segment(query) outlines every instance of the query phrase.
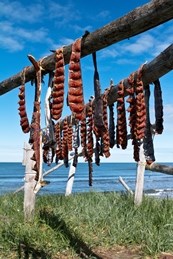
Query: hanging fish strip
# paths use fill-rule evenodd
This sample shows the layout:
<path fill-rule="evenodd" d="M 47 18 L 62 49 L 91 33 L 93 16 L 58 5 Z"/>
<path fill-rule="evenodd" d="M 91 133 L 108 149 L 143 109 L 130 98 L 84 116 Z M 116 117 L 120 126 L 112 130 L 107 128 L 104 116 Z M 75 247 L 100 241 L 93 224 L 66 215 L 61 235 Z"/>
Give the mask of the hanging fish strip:
<path fill-rule="evenodd" d="M 162 92 L 160 82 L 158 78 L 155 82 L 154 80 L 154 92 L 155 108 L 155 133 L 158 134 L 162 134 L 164 128 L 163 125 L 163 107 Z"/>
<path fill-rule="evenodd" d="M 114 115 L 114 103 L 112 103 L 112 104 L 108 106 L 109 112 L 109 125 L 108 123 L 109 131 L 110 147 L 111 148 L 113 148 L 116 142 L 115 139 L 115 130 Z M 111 90 L 113 87 L 113 80 L 111 80 L 110 83 L 110 90 L 108 94 L 108 97 L 110 93 L 111 95 Z"/>
<path fill-rule="evenodd" d="M 114 103 L 112 103 L 112 104 L 108 106 L 109 112 L 109 134 L 110 144 L 110 148 L 113 148 L 115 144 L 115 130 L 114 115 Z M 113 87 L 113 82 L 111 79 L 110 85 L 110 91 L 112 87 Z M 109 90 L 108 96 L 111 92 L 111 91 L 110 92 Z"/>
<path fill-rule="evenodd" d="M 69 66 L 69 78 L 68 85 L 69 83 L 68 96 L 68 103 L 72 112 L 75 114 L 75 118 L 79 120 L 81 120 L 83 115 L 84 105 L 83 88 L 81 70 L 80 60 L 81 54 L 81 39 L 78 39 L 73 43 L 72 48 L 72 52 L 70 57 Z"/>
<path fill-rule="evenodd" d="M 106 129 L 105 128 L 103 118 L 103 102 L 101 94 L 101 89 L 99 79 L 99 74 L 97 69 L 96 52 L 92 53 L 94 68 L 94 91 L 95 95 L 94 110 L 94 127 L 98 127 L 97 128 L 100 132 L 100 137 L 101 135 L 101 131 Z"/>
<path fill-rule="evenodd" d="M 67 143 L 68 147 L 68 151 L 72 151 L 73 149 L 73 144 L 72 146 L 73 142 L 72 144 L 73 140 L 72 142 L 73 138 L 73 131 L 72 120 L 71 118 L 68 122 L 68 138 Z"/>
<path fill-rule="evenodd" d="M 73 129 L 73 146 L 75 154 L 74 153 L 73 166 L 76 167 L 77 167 L 78 159 L 78 148 L 80 145 L 79 129 L 79 123 L 76 119 Z"/>
<path fill-rule="evenodd" d="M 136 139 L 139 141 L 143 139 L 145 135 L 146 119 L 146 109 L 145 105 L 144 88 L 143 83 L 141 77 L 142 79 L 142 68 L 140 68 L 138 72 L 136 83 L 136 115 L 137 113 L 136 120 Z"/>
<path fill-rule="evenodd" d="M 96 142 L 94 151 L 95 155 L 95 164 L 99 166 L 100 164 L 100 156 L 103 156 L 104 150 L 103 137 L 103 133 L 105 133 L 105 129 L 104 131 L 102 131 L 97 127 L 94 125 L 93 126 L 93 132 L 96 138 Z M 93 115 L 94 117 L 94 112 Z"/>
<path fill-rule="evenodd" d="M 89 101 L 89 104 L 87 108 L 85 106 L 84 115 L 84 116 L 81 121 L 81 126 L 80 130 L 81 140 L 82 152 L 83 156 L 88 163 L 89 171 L 89 186 L 93 185 L 92 184 L 92 171 L 93 173 L 92 164 L 92 158 L 94 150 L 93 149 L 93 131 L 92 133 L 93 127 L 93 122 L 92 105 L 93 97 L 91 97 Z M 91 116 L 90 120 L 88 117 L 88 116 L 90 117 Z M 90 153 L 91 157 L 89 157 L 89 155 Z M 88 153 L 88 148 L 89 150 L 89 154 Z M 90 143 L 91 141 L 91 145 Z M 87 125 L 88 124 L 90 125 Z"/>
<path fill-rule="evenodd" d="M 103 154 L 106 158 L 110 156 L 110 150 L 109 152 L 110 146 L 110 140 L 108 124 L 108 120 L 107 105 L 107 98 L 109 90 L 107 89 L 103 95 L 101 96 L 102 100 L 103 109 L 102 110 L 102 117 L 104 125 L 104 128 L 101 129 L 94 125 L 93 130 L 96 137 L 95 156 L 95 161 L 96 165 L 100 165 L 100 156 L 103 156 Z M 93 117 L 95 113 L 95 109 L 93 115 Z"/>
<path fill-rule="evenodd" d="M 107 159 L 110 155 L 110 140 L 109 136 L 108 121 L 107 104 L 107 99 L 109 91 L 108 89 L 107 92 L 106 90 L 102 97 L 103 99 L 103 116 L 104 126 L 105 130 L 102 133 L 103 149 L 103 153 Z"/>
<path fill-rule="evenodd" d="M 100 164 L 100 158 L 101 154 L 103 157 L 103 144 L 102 140 L 103 130 L 102 132 L 101 128 L 97 127 L 94 122 L 94 118 L 96 118 L 95 115 L 95 107 L 93 110 L 93 132 L 95 136 L 96 140 L 94 141 L 96 142 L 95 145 L 94 154 L 95 152 L 95 164 L 99 166 Z M 102 117 L 103 115 L 103 107 L 102 108 Z M 95 101 L 93 106 L 94 108 L 95 106 Z M 103 105 L 103 103 L 101 104 Z M 104 129 L 105 131 L 105 128 Z"/>
<path fill-rule="evenodd" d="M 43 157 L 44 163 L 48 164 L 46 165 L 51 165 L 52 161 L 53 163 L 53 158 L 55 154 L 56 144 L 55 135 L 54 122 L 51 117 L 51 111 L 50 109 L 51 105 L 50 100 L 53 82 L 54 72 L 50 70 L 49 75 L 48 85 L 47 92 L 45 98 L 45 114 L 46 128 L 42 130 L 42 141 L 44 145 L 43 146 Z"/>
<path fill-rule="evenodd" d="M 88 158 L 92 158 L 94 150 L 93 149 L 93 114 L 92 103 L 90 100 L 88 107 L 86 115 L 87 123 L 87 150 Z"/>
<path fill-rule="evenodd" d="M 86 114 L 87 122 L 87 156 L 86 160 L 88 161 L 89 175 L 89 186 L 92 186 L 92 174 L 93 170 L 92 163 L 93 152 L 94 154 L 93 146 L 94 142 L 93 144 L 93 113 L 92 102 L 90 99 L 88 107 Z"/>
<path fill-rule="evenodd" d="M 44 163 L 45 163 L 49 166 L 52 164 L 55 153 L 53 148 L 47 148 L 49 149 L 44 149 L 43 152 L 43 159 Z"/>
<path fill-rule="evenodd" d="M 135 132 L 136 128 L 136 115 L 137 117 L 136 110 L 136 100 L 134 84 L 134 73 L 133 73 L 129 76 L 128 81 L 130 87 L 126 88 L 126 91 L 129 95 L 126 101 L 127 102 L 129 103 L 129 106 L 127 110 L 130 114 L 128 119 L 129 121 L 130 130 L 132 142 L 133 148 L 133 157 L 135 161 L 139 161 L 139 145 L 137 139 L 136 141 L 136 136 Z"/>
<path fill-rule="evenodd" d="M 61 49 L 57 49 L 55 53 L 55 70 L 53 87 L 52 94 L 52 101 L 51 114 L 53 119 L 57 120 L 61 117 L 63 108 L 64 98 L 64 83 L 65 79 L 64 70 L 64 63 L 63 48 L 59 48 Z"/>
<path fill-rule="evenodd" d="M 21 85 L 19 89 L 19 93 L 18 96 L 20 100 L 19 99 L 18 105 L 19 103 L 19 109 L 18 107 L 20 118 L 20 123 L 22 130 L 24 133 L 28 133 L 30 131 L 30 127 L 28 117 L 26 112 L 25 97 L 25 74 L 26 68 L 24 68 L 23 72 L 22 70 L 21 81 Z"/>
<path fill-rule="evenodd" d="M 117 147 L 119 148 L 121 145 L 122 149 L 126 149 L 127 145 L 127 133 L 126 116 L 125 104 L 124 100 L 125 92 L 123 81 L 123 80 L 119 83 L 118 88 L 118 92 L 117 105 L 117 118 L 116 135 Z"/>
<path fill-rule="evenodd" d="M 135 103 L 134 105 L 133 103 L 134 100 L 131 100 L 132 102 L 131 106 L 128 109 L 129 113 L 130 111 L 130 117 L 133 112 L 133 110 L 135 108 L 134 115 L 132 118 L 129 118 L 130 122 L 130 126 L 132 131 L 132 143 L 134 146 L 134 157 L 135 161 L 139 162 L 139 147 L 142 142 L 145 135 L 146 119 L 146 111 L 144 93 L 144 88 L 142 80 L 142 67 L 141 67 L 138 72 L 136 80 L 129 79 L 129 82 L 132 81 L 130 82 L 135 81 L 132 83 L 134 88 L 135 94 Z M 130 101 L 130 97 L 128 101 L 129 103 Z M 134 106 L 134 108 L 133 108 L 133 104 Z"/>
<path fill-rule="evenodd" d="M 114 115 L 114 103 L 108 106 L 109 108 L 109 134 L 110 144 L 110 148 L 113 148 L 115 144 L 115 130 Z"/>
<path fill-rule="evenodd" d="M 99 78 L 99 75 L 97 67 L 96 53 L 95 51 L 92 55 L 93 59 L 94 69 L 94 92 L 95 96 L 94 103 L 93 115 L 94 121 L 93 130 L 96 137 L 95 156 L 95 161 L 96 165 L 100 165 L 100 155 L 103 155 L 104 152 L 105 156 L 109 156 L 109 153 L 107 149 L 107 142 L 108 136 L 106 132 L 108 132 L 107 123 L 107 106 L 105 110 L 104 104 L 105 98 L 103 101 L 103 98 L 101 94 L 101 90 Z"/>
<path fill-rule="evenodd" d="M 63 127 L 62 134 L 63 132 L 62 141 L 62 155 L 64 162 L 65 167 L 68 167 L 68 128 L 67 117 L 66 117 L 63 122 Z"/>
<path fill-rule="evenodd" d="M 56 147 L 55 130 L 55 125 L 52 123 L 44 132 L 43 130 L 43 135 L 42 142 L 44 143 L 43 148 L 43 159 L 44 163 L 46 163 L 49 167 L 53 161 L 53 160 L 55 153 Z"/>
<path fill-rule="evenodd" d="M 80 134 L 81 138 L 82 154 L 85 159 L 86 159 L 88 155 L 87 154 L 87 144 L 86 146 L 87 137 L 86 139 L 87 133 L 86 118 L 86 106 L 84 109 L 84 115 L 82 119 L 81 118 L 80 127 Z"/>
<path fill-rule="evenodd" d="M 41 67 L 40 62 L 37 62 L 34 58 L 33 56 L 29 55 L 28 56 L 29 59 L 33 65 L 35 69 L 36 74 L 35 87 L 35 94 L 34 109 L 33 113 L 32 118 L 30 133 L 30 138 L 29 142 L 32 144 L 32 147 L 34 151 L 33 157 L 31 159 L 35 161 L 36 162 L 34 168 L 32 169 L 36 171 L 36 173 L 35 180 L 38 181 L 40 177 L 39 172 L 40 174 L 40 133 L 41 129 L 40 124 L 40 103 L 41 87 L 42 75 L 41 71 Z"/>
<path fill-rule="evenodd" d="M 145 134 L 144 138 L 143 143 L 144 154 L 146 159 L 147 164 L 149 164 L 149 165 L 155 161 L 154 150 L 152 134 L 151 130 L 150 115 L 149 108 L 150 90 L 150 86 L 148 85 L 146 86 L 145 87 L 145 95 L 146 113 L 146 125 Z"/>
<path fill-rule="evenodd" d="M 55 153 L 56 155 L 56 163 L 58 163 L 58 161 L 63 159 L 62 154 L 62 137 L 60 126 L 60 122 L 58 121 L 55 126 L 55 136 L 56 142 L 57 144 Z"/>

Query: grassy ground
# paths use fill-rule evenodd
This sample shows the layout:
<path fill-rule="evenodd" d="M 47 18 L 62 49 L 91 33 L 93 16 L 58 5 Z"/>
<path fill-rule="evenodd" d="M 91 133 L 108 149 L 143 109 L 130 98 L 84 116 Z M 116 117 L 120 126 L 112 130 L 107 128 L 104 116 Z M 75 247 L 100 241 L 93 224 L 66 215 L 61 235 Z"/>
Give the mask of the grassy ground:
<path fill-rule="evenodd" d="M 34 220 L 31 222 L 24 222 L 23 215 L 23 194 L 10 195 L 0 196 L 0 259 L 9 258 L 108 258 L 106 257 L 99 257 L 97 252 L 100 248 L 108 249 L 121 246 L 132 249 L 137 247 L 142 259 L 146 256 L 151 256 L 151 258 L 157 258 L 157 254 L 161 252 L 173 252 L 173 200 L 169 199 L 163 199 L 145 198 L 142 205 L 139 207 L 134 206 L 132 197 L 125 195 L 114 193 L 88 193 L 86 194 L 77 194 L 70 197 L 65 197 L 60 195 L 46 196 L 38 196 L 36 202 L 36 208 Z M 120 257 L 111 257 L 115 259 Z"/>

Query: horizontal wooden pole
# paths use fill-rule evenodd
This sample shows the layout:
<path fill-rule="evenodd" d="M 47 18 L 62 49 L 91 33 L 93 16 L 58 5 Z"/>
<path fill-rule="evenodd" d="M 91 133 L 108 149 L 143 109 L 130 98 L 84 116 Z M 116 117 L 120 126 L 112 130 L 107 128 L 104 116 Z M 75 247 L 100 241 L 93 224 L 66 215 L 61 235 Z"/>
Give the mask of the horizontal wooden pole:
<path fill-rule="evenodd" d="M 150 164 L 152 165 L 147 165 L 147 163 L 145 169 L 148 170 L 157 172 L 166 174 L 171 175 L 173 175 L 173 167 L 164 165 L 163 164 L 159 164 L 154 162 L 155 163 Z"/>
<path fill-rule="evenodd" d="M 145 86 L 153 82 L 157 79 L 161 77 L 169 72 L 173 69 L 173 44 L 172 44 L 162 52 L 155 58 L 150 62 L 144 65 L 143 68 L 142 78 L 144 85 Z M 117 85 L 113 87 L 112 88 L 108 97 L 108 104 L 112 104 L 112 103 L 116 102 L 117 98 L 118 85 Z M 125 78 L 124 80 L 124 84 L 127 89 L 128 87 L 128 78 Z M 137 73 L 139 71 L 134 71 L 134 73 Z"/>
<path fill-rule="evenodd" d="M 82 50 L 81 57 L 84 57 L 94 52 L 109 46 L 124 39 L 126 39 L 148 30 L 173 18 L 173 0 L 153 0 L 147 4 L 135 9 L 124 16 L 87 35 L 86 37 L 83 37 L 82 44 Z M 0 96 L 15 88 L 21 85 L 21 71 L 15 75 L 5 80 L 0 83 Z M 45 74 L 54 69 L 55 65 L 55 55 L 53 54 L 43 59 L 42 65 L 45 70 Z M 33 66 L 28 66 L 26 72 L 26 82 L 30 81 L 34 78 L 35 74 Z M 71 50 L 71 45 L 69 45 L 64 47 L 64 52 L 65 64 L 68 64 L 70 56 Z"/>

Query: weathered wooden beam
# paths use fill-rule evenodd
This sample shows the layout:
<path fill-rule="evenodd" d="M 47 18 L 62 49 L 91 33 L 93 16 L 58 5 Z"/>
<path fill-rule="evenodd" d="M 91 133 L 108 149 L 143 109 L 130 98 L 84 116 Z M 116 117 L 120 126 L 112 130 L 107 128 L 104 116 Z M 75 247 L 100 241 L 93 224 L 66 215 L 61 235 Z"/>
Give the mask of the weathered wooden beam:
<path fill-rule="evenodd" d="M 146 64 L 144 64 L 143 69 L 143 74 L 142 78 L 144 85 L 144 86 L 153 82 L 157 79 L 161 77 L 172 70 L 173 68 L 173 44 L 172 44 L 168 47 L 155 58 L 150 62 Z M 118 85 L 117 85 L 113 87 L 112 88 L 108 97 L 108 104 L 112 104 L 112 103 L 116 102 L 117 98 Z M 124 83 L 125 87 L 128 87 L 128 78 L 124 79 Z M 124 95 L 128 95 L 127 91 Z M 137 73 L 137 71 L 134 72 Z"/>
<path fill-rule="evenodd" d="M 124 16 L 87 35 L 88 36 L 83 37 L 82 44 L 82 50 L 81 57 L 84 57 L 94 52 L 104 48 L 122 40 L 126 39 L 148 30 L 173 18 L 173 0 L 154 0 L 149 3 L 135 9 Z M 0 96 L 15 88 L 21 85 L 21 71 L 19 73 L 5 80 L 0 83 Z M 42 66 L 45 70 L 45 74 L 49 72 L 50 70 L 54 70 L 55 64 L 54 54 L 53 54 L 43 59 Z M 35 71 L 33 66 L 27 67 L 25 78 L 27 83 L 35 77 Z M 64 52 L 65 64 L 68 64 L 70 56 L 71 50 L 71 45 L 69 45 L 64 47 Z M 165 67 L 164 74 L 169 71 Z"/>
<path fill-rule="evenodd" d="M 155 162 L 150 165 L 147 165 L 147 163 L 145 169 L 148 170 L 152 171 L 166 174 L 171 175 L 173 175 L 173 167 L 161 164 L 155 163 Z"/>
<path fill-rule="evenodd" d="M 144 185 L 144 177 L 146 161 L 144 153 L 143 144 L 140 145 L 139 157 L 140 161 L 138 162 L 136 178 L 135 194 L 134 197 L 134 204 L 138 206 L 141 205 L 143 197 Z"/>

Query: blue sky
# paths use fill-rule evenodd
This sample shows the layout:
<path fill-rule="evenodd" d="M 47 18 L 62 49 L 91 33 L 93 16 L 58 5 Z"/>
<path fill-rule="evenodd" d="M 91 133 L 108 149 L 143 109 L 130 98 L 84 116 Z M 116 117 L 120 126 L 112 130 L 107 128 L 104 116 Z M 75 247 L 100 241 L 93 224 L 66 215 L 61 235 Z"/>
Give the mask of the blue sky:
<path fill-rule="evenodd" d="M 126 14 L 130 11 L 151 1 L 143 0 L 133 0 L 129 1 L 125 0 L 103 0 L 73 1 L 69 0 L 49 1 L 40 0 L 36 1 L 12 1 L 0 0 L 0 82 L 19 72 L 26 66 L 31 65 L 26 55 L 31 54 L 37 59 L 51 54 L 50 50 L 55 49 L 64 45 L 68 45 L 84 34 L 85 30 L 92 32 L 114 20 Z M 169 21 L 164 24 L 146 32 L 126 40 L 124 40 L 97 52 L 98 67 L 102 92 L 109 84 L 111 78 L 116 85 L 121 79 L 128 77 L 131 72 L 136 71 L 145 61 L 149 62 L 173 42 L 173 21 Z M 18 113 L 18 87 L 4 95 L 0 96 L 0 116 L 1 120 L 0 135 L 0 162 L 9 161 L 22 161 L 24 141 L 28 141 L 29 135 L 23 133 L 20 127 L 20 119 Z M 162 87 L 164 104 L 164 131 L 162 135 L 154 137 L 155 154 L 157 162 L 173 161 L 172 134 L 173 136 L 173 105 L 172 96 L 173 72 L 170 72 L 160 79 Z M 93 66 L 91 55 L 81 60 L 84 94 L 86 103 L 93 92 Z M 102 162 L 134 162 L 132 148 L 129 141 L 128 149 L 124 150 L 113 148 L 110 159 L 103 159 Z M 30 120 L 33 107 L 33 99 L 34 89 L 29 82 L 26 86 L 26 96 L 27 110 Z M 47 77 L 45 77 L 42 89 L 42 105 L 44 105 L 44 98 L 47 86 Z M 154 123 L 153 99 L 151 96 L 151 113 L 152 123 Z M 71 114 L 69 109 L 64 105 L 63 116 Z M 44 110 L 42 110 L 42 127 L 45 127 L 44 114 Z M 68 70 L 68 66 L 66 66 L 66 73 Z M 67 88 L 67 80 L 66 81 L 66 90 Z"/>

